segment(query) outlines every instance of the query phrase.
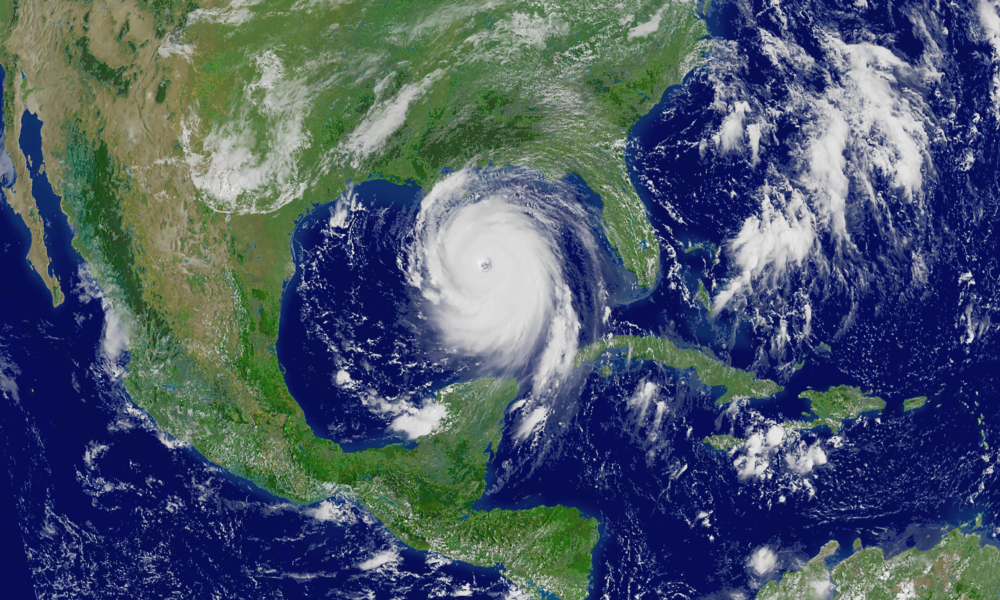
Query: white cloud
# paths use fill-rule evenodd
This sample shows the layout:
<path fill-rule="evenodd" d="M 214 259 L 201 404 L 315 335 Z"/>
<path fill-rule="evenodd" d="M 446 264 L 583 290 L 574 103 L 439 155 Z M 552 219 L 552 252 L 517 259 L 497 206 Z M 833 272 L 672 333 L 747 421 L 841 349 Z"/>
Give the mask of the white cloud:
<path fill-rule="evenodd" d="M 587 224 L 588 218 L 570 191 L 559 184 L 544 184 L 530 172 L 521 169 L 469 170 L 453 173 L 437 183 L 423 199 L 408 254 L 407 275 L 444 352 L 476 360 L 479 367 L 503 374 L 532 372 L 532 392 L 537 396 L 559 384 L 572 369 L 581 327 L 565 271 L 565 236 L 569 235 L 594 258 L 597 245 Z M 604 282 L 589 282 L 596 292 Z M 600 311 L 603 296 L 598 296 L 596 309 Z"/>
<path fill-rule="evenodd" d="M 528 437 L 540 423 L 544 423 L 548 415 L 548 409 L 544 407 L 537 407 L 526 417 L 523 418 L 516 433 L 516 437 L 519 441 Z"/>
<path fill-rule="evenodd" d="M 762 136 L 761 125 L 756 123 L 748 125 L 746 129 L 746 135 L 752 152 L 751 159 L 751 164 L 755 166 L 759 164 L 760 142 Z"/>
<path fill-rule="evenodd" d="M 929 158 L 927 150 L 928 138 L 925 128 L 923 95 L 917 91 L 911 92 L 906 86 L 909 80 L 926 81 L 940 79 L 940 73 L 930 67 L 923 69 L 914 68 L 885 48 L 872 44 L 847 44 L 832 36 L 827 43 L 828 55 L 841 63 L 840 71 L 847 75 L 844 85 L 831 89 L 829 96 L 839 115 L 849 124 L 853 140 L 862 141 L 855 146 L 854 156 L 863 160 L 866 172 L 877 170 L 889 178 L 908 198 L 920 191 L 923 181 L 923 166 Z"/>
<path fill-rule="evenodd" d="M 248 21 L 252 18 L 253 14 L 250 8 L 259 4 L 262 0 L 233 0 L 227 7 L 211 9 L 199 9 L 192 11 L 188 18 L 188 23 L 193 24 L 199 21 L 203 21 L 232 26 L 238 26 Z"/>
<path fill-rule="evenodd" d="M 752 553 L 747 562 L 747 564 L 754 572 L 757 576 L 762 576 L 773 571 L 777 565 L 777 556 L 773 550 L 766 546 L 762 546 Z"/>
<path fill-rule="evenodd" d="M 339 152 L 353 155 L 352 165 L 356 167 L 360 165 L 360 160 L 380 148 L 389 137 L 404 124 L 410 106 L 425 93 L 445 71 L 438 69 L 424 76 L 420 82 L 403 85 L 393 98 L 373 106 L 359 124 L 338 148 Z"/>
<path fill-rule="evenodd" d="M 735 102 L 726 118 L 724 119 L 719 131 L 715 137 L 715 141 L 724 154 L 736 149 L 741 143 L 744 137 L 744 124 L 745 116 L 752 111 L 747 102 Z M 757 135 L 759 140 L 759 126 L 756 126 Z"/>
<path fill-rule="evenodd" d="M 105 318 L 104 329 L 102 339 L 102 350 L 106 359 L 112 363 L 117 363 L 128 344 L 128 335 L 125 327 L 109 301 L 102 299 L 105 311 Z"/>
<path fill-rule="evenodd" d="M 814 246 L 816 231 L 813 213 L 808 208 L 801 193 L 796 190 L 790 191 L 789 196 L 764 188 L 759 214 L 748 218 L 735 238 L 729 241 L 727 248 L 739 273 L 713 299 L 713 313 L 718 314 L 736 294 L 751 287 L 752 281 L 768 272 L 775 278 L 783 274 L 789 266 L 802 264 Z M 778 205 L 772 204 L 772 196 Z"/>
<path fill-rule="evenodd" d="M 811 586 L 815 595 L 820 598 L 831 598 L 835 589 L 833 582 L 828 578 L 826 579 L 822 579 L 816 580 L 810 583 Z"/>
<path fill-rule="evenodd" d="M 4 371 L 12 366 L 3 362 L 0 356 L 0 389 L 17 403 L 20 402 L 18 386 L 12 376 L 9 375 Z M 16 370 L 12 368 L 12 369 L 16 375 Z"/>
<path fill-rule="evenodd" d="M 772 459 L 777 448 L 781 445 L 785 438 L 785 430 L 779 425 L 771 425 L 765 433 L 753 433 L 746 441 L 742 447 L 743 454 L 736 458 L 733 464 L 737 469 L 741 478 L 746 479 L 752 477 L 765 478 L 771 476 L 770 468 Z"/>
<path fill-rule="evenodd" d="M 734 460 L 734 465 L 738 471 L 741 478 L 745 479 L 753 476 L 762 477 L 767 473 L 770 463 L 764 454 L 764 440 L 762 434 L 756 433 L 748 438 L 743 447 L 745 453 Z"/>
<path fill-rule="evenodd" d="M 291 10 L 305 10 L 307 11 L 317 7 L 324 9 L 329 9 L 341 5 L 350 3 L 350 0 L 300 0 L 291 7 Z"/>
<path fill-rule="evenodd" d="M 651 441 L 655 441 L 664 415 L 666 412 L 666 403 L 662 401 L 657 401 L 656 404 L 654 417 L 652 425 L 650 429 L 650 435 Z"/>
<path fill-rule="evenodd" d="M 473 60 L 487 60 L 502 63 L 512 60 L 518 60 L 523 55 L 525 46 L 542 49 L 549 45 L 549 39 L 553 37 L 566 37 L 570 32 L 569 25 L 557 12 L 550 12 L 545 15 L 516 11 L 504 18 L 497 20 L 489 30 L 481 30 L 467 38 L 465 42 L 472 45 L 476 52 L 466 52 L 463 61 Z M 445 18 L 454 18 L 456 14 L 443 11 L 441 15 Z"/>
<path fill-rule="evenodd" d="M 819 104 L 825 112 L 819 127 L 824 132 L 814 139 L 808 149 L 808 175 L 804 180 L 805 187 L 813 192 L 818 205 L 827 218 L 834 233 L 840 236 L 846 236 L 846 227 L 844 214 L 850 183 L 845 173 L 846 161 L 845 153 L 851 131 L 842 114 L 824 100 Z"/>
<path fill-rule="evenodd" d="M 172 34 L 163 41 L 157 51 L 159 57 L 165 59 L 177 55 L 184 57 L 190 63 L 192 59 L 195 48 L 195 44 L 182 44 L 175 41 Z"/>
<path fill-rule="evenodd" d="M 479 5 L 468 3 L 455 4 L 437 7 L 426 16 L 407 29 L 411 39 L 415 39 L 425 34 L 433 36 L 438 34 L 442 28 L 457 21 L 468 18 L 491 4 L 487 3 Z"/>
<path fill-rule="evenodd" d="M 109 449 L 109 445 L 100 444 L 92 440 L 88 445 L 84 455 L 84 461 L 88 469 L 93 470 L 95 467 L 95 461 L 107 452 Z"/>
<path fill-rule="evenodd" d="M 629 40 L 647 37 L 659 29 L 663 16 L 669 4 L 666 4 L 658 10 L 649 21 L 638 24 L 630 29 L 627 36 Z"/>
<path fill-rule="evenodd" d="M 335 503 L 329 500 L 320 503 L 318 506 L 304 509 L 303 513 L 320 521 L 331 522 L 342 525 L 352 524 L 356 522 L 356 518 L 354 513 L 346 503 Z"/>
<path fill-rule="evenodd" d="M 993 47 L 993 57 L 995 62 L 1000 62 L 1000 17 L 996 4 L 988 0 L 979 0 L 977 11 L 980 24 L 984 31 L 986 39 Z M 992 98 L 994 103 L 996 118 L 1000 119 L 1000 69 L 994 66 Z"/>
<path fill-rule="evenodd" d="M 348 371 L 342 369 L 337 372 L 335 376 L 335 384 L 339 387 L 350 387 L 353 381 Z"/>
<path fill-rule="evenodd" d="M 202 153 L 192 150 L 192 136 L 197 133 L 199 122 L 195 117 L 182 120 L 182 141 L 194 185 L 202 192 L 208 205 L 216 211 L 239 214 L 271 212 L 302 196 L 307 184 L 299 179 L 297 161 L 301 151 L 309 146 L 309 135 L 304 129 L 304 120 L 308 110 L 309 98 L 304 79 L 288 80 L 281 59 L 270 49 L 254 59 L 260 75 L 258 80 L 246 86 L 244 105 L 238 117 L 214 127 L 202 141 Z M 266 123 L 262 129 L 254 124 L 253 116 Z M 264 149 L 256 153 L 262 135 L 265 142 Z"/>
<path fill-rule="evenodd" d="M 394 549 L 390 549 L 376 554 L 369 559 L 357 565 L 360 570 L 372 570 L 377 569 L 383 566 L 396 563 L 400 559 L 398 552 Z"/>
<path fill-rule="evenodd" d="M 424 436 L 429 435 L 438 429 L 447 415 L 447 409 L 445 405 L 437 402 L 431 402 L 420 408 L 410 407 L 402 414 L 394 419 L 388 427 L 393 431 L 406 435 L 411 440 Z"/>
<path fill-rule="evenodd" d="M 548 327 L 548 339 L 535 372 L 534 391 L 538 393 L 543 392 L 549 383 L 561 381 L 571 370 L 576 352 L 581 324 L 572 306 L 572 293 L 566 284 L 555 286 L 556 298 L 556 306 Z"/>
<path fill-rule="evenodd" d="M 154 425 L 151 425 L 154 429 L 155 434 L 159 441 L 167 448 L 171 450 L 177 450 L 186 448 L 191 445 L 188 441 L 170 436 Z"/>
<path fill-rule="evenodd" d="M 765 437 L 766 446 L 772 448 L 780 445 L 785 436 L 785 430 L 779 425 L 772 425 L 768 430 Z"/>
<path fill-rule="evenodd" d="M 828 82 L 819 93 L 793 79 L 780 112 L 802 114 L 801 138 L 790 142 L 791 147 L 800 149 L 788 168 L 771 176 L 772 183 L 759 189 L 760 212 L 746 219 L 738 233 L 726 244 L 736 272 L 714 301 L 714 311 L 721 311 L 734 296 L 752 289 L 752 282 L 775 286 L 789 268 L 800 268 L 810 256 L 824 262 L 819 236 L 829 234 L 838 251 L 853 244 L 846 217 L 849 202 L 868 202 L 891 219 L 886 197 L 875 190 L 875 180 L 889 180 L 893 193 L 903 202 L 921 202 L 925 173 L 932 172 L 927 126 L 929 110 L 923 98 L 922 86 L 941 77 L 929 60 L 914 68 L 887 49 L 870 43 L 849 44 L 828 33 L 821 41 L 824 62 L 816 63 L 796 44 L 764 34 L 765 51 L 777 67 L 790 73 L 820 69 Z M 746 138 L 752 151 L 751 163 L 757 164 L 764 133 L 773 130 L 766 117 L 777 112 L 765 110 L 754 112 L 755 123 L 746 124 L 751 112 L 733 102 L 714 139 L 722 154 L 737 148 Z M 731 85 L 726 73 L 717 74 L 716 104 L 726 107 L 725 99 L 747 91 L 738 83 Z"/>
<path fill-rule="evenodd" d="M 509 29 L 512 37 L 514 47 L 525 45 L 540 48 L 544 48 L 549 37 L 566 35 L 569 31 L 569 25 L 555 14 L 544 17 L 537 15 L 530 15 L 520 12 L 514 12 L 508 19 L 496 25 L 502 35 L 504 29 Z"/>
<path fill-rule="evenodd" d="M 645 420 L 646 414 L 652 401 L 658 394 L 660 386 L 653 382 L 647 381 L 642 381 L 637 387 L 635 391 L 628 401 L 628 406 L 634 410 L 637 418 L 640 423 Z M 658 410 L 658 414 L 663 411 Z"/>
<path fill-rule="evenodd" d="M 245 88 L 248 96 L 255 90 L 260 90 L 267 91 L 274 90 L 278 84 L 282 81 L 285 75 L 285 69 L 281 60 L 274 52 L 269 50 L 264 52 L 256 58 L 256 64 L 260 74 L 259 79 L 255 82 L 250 84 Z M 251 101 L 256 105 L 257 101 L 251 97 Z"/>
<path fill-rule="evenodd" d="M 799 475 L 804 475 L 810 473 L 815 466 L 821 466 L 827 464 L 827 457 L 819 442 L 807 447 L 805 444 L 800 442 L 800 446 L 793 452 L 786 454 L 785 459 L 788 468 Z"/>

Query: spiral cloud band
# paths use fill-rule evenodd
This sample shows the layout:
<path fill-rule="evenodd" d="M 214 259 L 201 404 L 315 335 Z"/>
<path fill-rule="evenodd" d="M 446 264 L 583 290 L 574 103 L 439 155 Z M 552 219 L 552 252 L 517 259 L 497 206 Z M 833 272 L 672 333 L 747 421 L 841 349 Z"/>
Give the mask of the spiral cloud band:
<path fill-rule="evenodd" d="M 425 304 L 423 313 L 429 320 L 444 353 L 469 360 L 486 370 L 530 376 L 536 393 L 557 381 L 571 369 L 583 324 L 574 305 L 574 288 L 581 284 L 570 272 L 570 265 L 582 251 L 584 262 L 596 259 L 596 245 L 589 225 L 591 216 L 582 208 L 569 185 L 548 183 L 525 169 L 479 170 L 468 169 L 452 174 L 437 184 L 422 201 L 407 264 L 408 280 Z M 572 240 L 573 252 L 568 250 L 567 240 Z"/>

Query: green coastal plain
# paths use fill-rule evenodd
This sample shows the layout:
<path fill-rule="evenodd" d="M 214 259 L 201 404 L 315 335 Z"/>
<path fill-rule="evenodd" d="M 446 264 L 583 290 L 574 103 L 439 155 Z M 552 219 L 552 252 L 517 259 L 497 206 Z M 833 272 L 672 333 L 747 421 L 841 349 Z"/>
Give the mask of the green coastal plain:
<path fill-rule="evenodd" d="M 859 543 L 855 542 L 855 552 L 830 570 L 824 560 L 838 549 L 837 541 L 828 543 L 818 555 L 806 563 L 801 569 L 783 574 L 780 580 L 768 582 L 757 594 L 757 600 L 894 600 L 903 598 L 952 600 L 996 598 L 1000 593 L 1000 550 L 991 545 L 982 545 L 979 535 L 962 533 L 958 528 L 945 535 L 937 545 L 926 552 L 911 548 L 889 559 L 885 558 L 882 550 L 874 547 L 862 549 Z"/>
<path fill-rule="evenodd" d="M 644 287 L 654 284 L 661 250 L 624 165 L 624 144 L 631 126 L 705 56 L 707 32 L 692 3 L 376 2 L 305 0 L 110 0 L 6 0 L 0 3 L 0 61 L 5 69 L 6 149 L 13 156 L 18 180 L 8 200 L 32 232 L 29 259 L 58 302 L 69 290 L 51 276 L 24 158 L 17 143 L 25 109 L 41 118 L 46 171 L 77 233 L 74 242 L 126 328 L 130 360 L 124 383 L 133 401 L 148 412 L 163 430 L 188 442 L 210 460 L 281 496 L 306 504 L 348 490 L 405 543 L 479 565 L 503 565 L 507 576 L 523 588 L 569 600 L 587 596 L 596 521 L 559 505 L 520 511 L 471 511 L 484 490 L 485 440 L 499 443 L 500 420 L 517 391 L 513 383 L 485 380 L 442 390 L 437 400 L 448 407 L 447 426 L 408 449 L 398 446 L 350 454 L 312 432 L 287 388 L 274 352 L 282 287 L 294 270 L 287 241 L 301 215 L 348 192 L 350 183 L 375 178 L 433 186 L 446 168 L 525 165 L 554 180 L 576 173 L 603 199 L 603 230 L 627 267 Z"/>

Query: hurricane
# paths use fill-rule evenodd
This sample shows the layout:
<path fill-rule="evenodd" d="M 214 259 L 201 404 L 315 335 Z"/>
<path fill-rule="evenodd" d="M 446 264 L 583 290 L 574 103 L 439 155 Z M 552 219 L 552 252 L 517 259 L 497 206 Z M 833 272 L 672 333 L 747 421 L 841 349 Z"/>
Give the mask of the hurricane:
<path fill-rule="evenodd" d="M 555 384 L 571 370 L 582 331 L 595 326 L 589 315 L 599 315 L 606 296 L 598 265 L 599 248 L 594 231 L 594 217 L 577 198 L 577 190 L 564 182 L 550 183 L 526 169 L 510 168 L 499 170 L 465 170 L 448 175 L 422 199 L 409 249 L 407 277 L 419 300 L 437 348 L 448 358 L 465 359 L 488 371 L 529 377 L 536 393 Z"/>

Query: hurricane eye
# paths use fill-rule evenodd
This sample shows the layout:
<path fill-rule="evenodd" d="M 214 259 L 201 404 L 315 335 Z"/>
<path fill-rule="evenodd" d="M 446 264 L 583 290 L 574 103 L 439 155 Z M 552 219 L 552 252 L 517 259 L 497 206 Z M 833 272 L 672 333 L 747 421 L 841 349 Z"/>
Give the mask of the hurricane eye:
<path fill-rule="evenodd" d="M 478 266 L 481 271 L 485 273 L 490 271 L 492 267 L 492 263 L 490 259 L 486 258 L 478 260 Z"/>

